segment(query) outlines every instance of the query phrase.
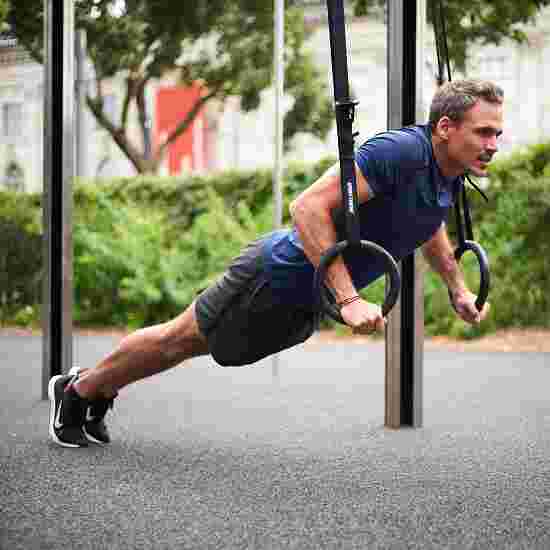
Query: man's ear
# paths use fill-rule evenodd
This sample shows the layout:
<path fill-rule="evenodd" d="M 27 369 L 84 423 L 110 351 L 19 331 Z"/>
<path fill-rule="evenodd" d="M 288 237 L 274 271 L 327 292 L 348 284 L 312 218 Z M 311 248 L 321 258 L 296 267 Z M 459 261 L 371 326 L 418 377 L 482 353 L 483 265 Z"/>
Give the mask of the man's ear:
<path fill-rule="evenodd" d="M 439 120 L 436 126 L 436 131 L 439 138 L 444 141 L 447 141 L 449 137 L 449 133 L 453 124 L 451 120 L 448 116 L 442 116 Z"/>

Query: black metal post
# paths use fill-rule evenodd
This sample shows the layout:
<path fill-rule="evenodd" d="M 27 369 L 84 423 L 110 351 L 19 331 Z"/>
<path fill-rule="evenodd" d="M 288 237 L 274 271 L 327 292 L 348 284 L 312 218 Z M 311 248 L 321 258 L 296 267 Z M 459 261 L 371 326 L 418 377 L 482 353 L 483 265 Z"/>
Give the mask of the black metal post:
<path fill-rule="evenodd" d="M 386 337 L 386 402 L 385 425 L 393 429 L 407 426 L 419 427 L 422 423 L 422 373 L 424 328 L 423 321 L 423 285 L 415 253 L 400 261 L 400 268 L 402 285 L 400 299 L 390 316 Z M 388 128 L 397 128 L 416 123 L 421 102 L 419 91 L 421 87 L 421 62 L 423 27 L 423 19 L 425 12 L 425 0 L 388 0 Z"/>
<path fill-rule="evenodd" d="M 401 425 L 413 426 L 414 376 L 415 341 L 418 337 L 415 312 L 415 259 L 412 255 L 405 258 L 402 262 L 402 288 L 401 331 L 402 350 L 401 359 L 402 364 L 401 393 Z M 402 108 L 403 126 L 416 123 L 416 29 L 416 1 L 407 0 L 403 4 L 403 92 L 402 96 L 403 104 Z"/>
<path fill-rule="evenodd" d="M 44 42 L 45 46 L 44 157 L 43 211 L 44 229 L 44 288 L 43 311 L 43 398 L 47 398 L 47 386 L 50 378 L 68 370 L 72 361 L 72 236 L 71 231 L 72 197 L 72 180 L 74 173 L 75 142 L 74 137 L 74 11 L 73 0 L 45 0 Z"/>

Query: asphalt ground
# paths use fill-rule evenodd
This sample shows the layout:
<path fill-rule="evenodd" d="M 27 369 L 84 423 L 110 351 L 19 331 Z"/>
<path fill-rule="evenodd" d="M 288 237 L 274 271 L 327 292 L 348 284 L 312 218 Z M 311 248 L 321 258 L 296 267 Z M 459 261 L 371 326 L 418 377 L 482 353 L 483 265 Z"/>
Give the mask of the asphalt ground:
<path fill-rule="evenodd" d="M 41 341 L 39 336 L 7 336 L 0 336 L 0 368 L 4 378 L 0 390 L 0 549 L 243 549 L 247 548 L 530 549 L 550 549 L 550 354 L 465 352 L 426 350 L 424 370 L 424 426 L 418 429 L 389 430 L 384 427 L 384 355 L 383 344 L 309 343 L 280 354 L 276 370 L 269 358 L 252 367 L 222 368 L 205 357 L 123 390 L 108 418 L 113 440 L 109 446 L 74 450 L 56 446 L 48 440 L 49 402 L 41 400 Z M 117 336 L 74 336 L 75 363 L 91 367 L 117 343 Z"/>

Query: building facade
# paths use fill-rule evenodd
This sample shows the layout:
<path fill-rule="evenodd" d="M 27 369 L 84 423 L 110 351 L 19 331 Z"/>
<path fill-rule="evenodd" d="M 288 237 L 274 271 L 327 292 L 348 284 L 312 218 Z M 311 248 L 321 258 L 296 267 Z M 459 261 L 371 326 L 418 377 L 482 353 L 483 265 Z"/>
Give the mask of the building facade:
<path fill-rule="evenodd" d="M 43 152 L 44 74 L 43 66 L 35 62 L 28 53 L 13 40 L 0 37 L 0 187 L 22 191 L 40 191 L 42 187 L 43 163 Z M 81 104 L 81 127 L 74 130 L 82 141 L 84 154 L 78 156 L 77 176 L 84 179 L 108 178 L 136 175 L 136 169 L 116 144 L 110 134 L 100 125 L 87 107 Z M 158 146 L 201 92 L 197 86 L 188 88 L 178 85 L 175 75 L 167 75 L 162 80 L 153 82 L 148 88 L 146 98 L 147 110 L 151 115 L 151 137 L 153 148 Z M 212 153 L 211 149 L 212 135 L 207 118 L 208 109 L 204 109 L 194 120 L 190 127 L 170 146 L 160 167 L 159 174 L 177 174 L 190 171 L 203 172 L 210 169 Z M 117 126 L 120 119 L 125 87 L 124 78 L 114 78 L 103 82 L 104 111 L 108 119 Z M 143 147 L 143 139 L 137 112 L 132 111 L 128 119 L 128 137 L 138 148 Z M 87 88 L 95 86 L 92 78 L 78 84 Z M 84 74 L 90 74 L 88 67 Z"/>

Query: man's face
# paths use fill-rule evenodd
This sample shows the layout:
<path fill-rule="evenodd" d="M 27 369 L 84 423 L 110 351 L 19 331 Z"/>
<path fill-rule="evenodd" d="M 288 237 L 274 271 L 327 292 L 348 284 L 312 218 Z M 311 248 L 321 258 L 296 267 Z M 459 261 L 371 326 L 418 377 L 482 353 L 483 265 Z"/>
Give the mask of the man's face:
<path fill-rule="evenodd" d="M 488 175 L 487 170 L 489 162 L 498 149 L 497 139 L 502 134 L 503 118 L 503 109 L 502 104 L 490 103 L 480 99 L 473 107 L 466 112 L 463 121 L 459 122 L 449 121 L 448 132 L 448 147 L 447 151 L 450 161 L 475 176 L 484 177 Z"/>

